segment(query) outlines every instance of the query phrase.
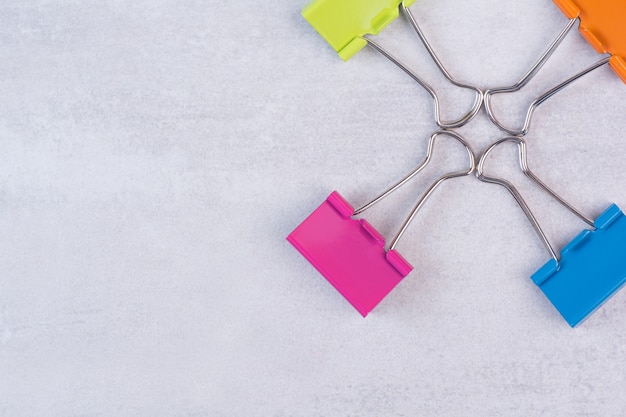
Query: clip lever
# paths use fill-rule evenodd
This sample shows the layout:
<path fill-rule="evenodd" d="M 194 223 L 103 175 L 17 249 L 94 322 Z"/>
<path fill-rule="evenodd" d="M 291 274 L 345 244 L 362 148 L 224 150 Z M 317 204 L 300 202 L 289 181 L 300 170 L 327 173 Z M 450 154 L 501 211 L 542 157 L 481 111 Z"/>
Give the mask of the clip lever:
<path fill-rule="evenodd" d="M 575 81 L 598 68 L 608 64 L 623 82 L 626 83 L 626 27 L 624 20 L 626 13 L 626 2 L 611 0 L 553 0 L 558 7 L 569 20 L 559 34 L 537 61 L 521 78 L 517 83 L 507 87 L 492 88 L 485 91 L 484 96 L 485 107 L 488 115 L 492 122 L 502 130 L 514 136 L 524 136 L 528 132 L 534 112 L 537 107 Z M 506 126 L 495 115 L 491 101 L 493 95 L 517 92 L 527 84 L 539 71 L 548 60 L 574 26 L 579 21 L 579 32 L 594 48 L 600 54 L 609 54 L 595 63 L 542 94 L 531 103 L 527 111 L 523 127 L 519 129 Z"/>

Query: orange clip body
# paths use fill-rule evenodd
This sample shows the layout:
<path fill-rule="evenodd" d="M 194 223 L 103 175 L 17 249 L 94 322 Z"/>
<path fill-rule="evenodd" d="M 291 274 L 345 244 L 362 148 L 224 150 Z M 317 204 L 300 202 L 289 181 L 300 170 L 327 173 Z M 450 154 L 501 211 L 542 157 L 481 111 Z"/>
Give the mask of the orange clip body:
<path fill-rule="evenodd" d="M 579 30 L 582 35 L 594 48 L 597 52 L 602 54 L 607 53 L 611 55 L 610 66 L 625 84 L 626 82 L 626 0 L 552 0 L 568 19 L 579 18 L 580 22 Z"/>

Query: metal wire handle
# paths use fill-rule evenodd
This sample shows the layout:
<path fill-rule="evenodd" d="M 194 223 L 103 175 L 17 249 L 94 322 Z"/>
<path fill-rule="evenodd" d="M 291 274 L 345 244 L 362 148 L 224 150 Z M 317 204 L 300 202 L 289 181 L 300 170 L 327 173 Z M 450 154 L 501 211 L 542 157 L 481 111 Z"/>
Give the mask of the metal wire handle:
<path fill-rule="evenodd" d="M 446 135 L 460 142 L 465 148 L 468 154 L 469 160 L 469 168 L 464 171 L 457 171 L 446 174 L 435 180 L 420 198 L 412 210 L 391 242 L 389 247 L 389 251 L 395 248 L 398 242 L 419 210 L 427 199 L 435 190 L 440 185 L 446 180 L 471 174 L 475 168 L 475 159 L 474 154 L 470 147 L 461 135 L 453 131 L 439 130 L 431 135 L 428 145 L 427 155 L 422 163 L 402 179 L 372 200 L 354 211 L 353 215 L 357 215 L 363 212 L 379 202 L 390 194 L 395 191 L 414 177 L 427 166 L 431 159 L 436 139 L 441 135 Z"/>
<path fill-rule="evenodd" d="M 482 90 L 476 87 L 456 81 L 450 74 L 445 67 L 430 45 L 412 13 L 405 5 L 403 1 L 399 6 L 401 12 L 408 20 L 440 71 L 450 83 L 458 87 L 471 90 L 475 92 L 475 100 L 470 110 L 459 119 L 452 121 L 445 121 L 441 120 L 439 99 L 433 88 L 414 72 L 405 64 L 396 58 L 389 52 L 370 38 L 366 36 L 363 38 L 371 48 L 375 50 L 386 58 L 402 70 L 412 78 L 422 87 L 427 91 L 434 101 L 435 119 L 438 126 L 445 129 L 461 127 L 474 118 L 482 106 L 483 98 L 483 94 Z"/>
<path fill-rule="evenodd" d="M 503 179 L 484 175 L 484 165 L 488 156 L 495 148 L 504 143 L 509 142 L 517 143 L 519 152 L 519 161 L 522 172 L 536 184 L 570 211 L 590 226 L 594 228 L 594 221 L 580 212 L 540 180 L 528 167 L 526 143 L 521 137 L 514 136 L 510 136 L 497 141 L 484 151 L 479 160 L 477 168 L 477 175 L 478 179 L 484 182 L 496 184 L 503 186 L 510 192 L 527 217 L 536 232 L 554 260 L 559 263 L 560 259 L 529 207 L 517 189 L 509 182 Z"/>
<path fill-rule="evenodd" d="M 517 129 L 509 127 L 503 124 L 495 115 L 491 101 L 492 96 L 498 94 L 504 94 L 516 92 L 522 88 L 535 76 L 548 60 L 579 19 L 575 18 L 569 20 L 566 25 L 533 66 L 523 75 L 519 81 L 512 85 L 507 87 L 492 88 L 485 91 L 484 96 L 485 109 L 490 119 L 497 127 L 511 135 L 518 136 L 523 136 L 527 134 L 531 123 L 532 117 L 536 108 L 548 99 L 578 79 L 609 62 L 610 57 L 605 57 L 554 87 L 543 93 L 530 104 L 526 114 L 524 125 L 521 129 Z"/>

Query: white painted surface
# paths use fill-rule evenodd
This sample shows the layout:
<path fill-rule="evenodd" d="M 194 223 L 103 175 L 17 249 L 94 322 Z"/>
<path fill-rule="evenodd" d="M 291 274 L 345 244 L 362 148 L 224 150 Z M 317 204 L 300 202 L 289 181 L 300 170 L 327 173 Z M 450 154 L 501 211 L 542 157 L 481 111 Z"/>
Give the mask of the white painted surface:
<path fill-rule="evenodd" d="M 622 416 L 626 415 L 626 291 L 622 291 L 578 329 L 570 329 L 528 277 L 549 257 L 507 191 L 467 178 L 445 184 L 425 206 L 398 249 L 417 267 L 367 319 L 362 319 L 283 238 L 335 188 L 356 205 L 377 193 L 421 160 L 434 125 L 429 97 L 393 66 L 368 49 L 344 64 L 299 15 L 303 1 L 91 1 L 3 0 L 0 13 L 0 416 L 21 416 Z M 528 140 L 531 166 L 540 177 L 591 216 L 596 216 L 612 201 L 626 208 L 625 86 L 605 67 L 540 106 Z M 550 1 L 423 0 L 412 8 L 441 58 L 456 77 L 486 87 L 515 82 L 566 22 Z M 572 33 L 535 83 L 516 98 L 503 99 L 502 110 L 515 122 L 532 96 L 598 58 L 577 33 Z M 556 246 L 561 247 L 584 226 L 518 174 L 513 146 L 493 162 L 520 186 Z M 397 21 L 379 39 L 410 62 L 444 93 L 444 111 L 461 111 L 468 98 L 442 83 L 405 22 Z M 443 169 L 432 168 L 396 197 L 370 212 L 367 217 L 389 239 L 420 191 Z M 502 135 L 482 114 L 462 131 L 477 153 Z M 456 170 L 463 154 L 444 143 L 434 161 Z"/>

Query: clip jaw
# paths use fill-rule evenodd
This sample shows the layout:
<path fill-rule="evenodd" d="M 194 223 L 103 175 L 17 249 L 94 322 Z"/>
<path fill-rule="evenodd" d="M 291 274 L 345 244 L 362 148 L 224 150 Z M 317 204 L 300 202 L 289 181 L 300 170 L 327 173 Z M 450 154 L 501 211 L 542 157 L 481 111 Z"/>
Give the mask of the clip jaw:
<path fill-rule="evenodd" d="M 584 230 L 562 249 L 560 261 L 550 260 L 531 277 L 567 322 L 573 327 L 577 326 L 596 310 L 622 287 L 626 282 L 626 218 L 617 205 L 613 204 L 595 220 L 596 231 Z"/>
<path fill-rule="evenodd" d="M 351 219 L 355 209 L 335 190 L 316 210 L 286 238 L 356 309 L 364 317 L 414 268 L 395 250 L 384 251 L 385 240 L 367 221 Z"/>
<path fill-rule="evenodd" d="M 626 13 L 626 2 L 622 1 L 592 0 L 552 0 L 568 19 L 580 19 L 579 32 L 599 54 L 611 54 L 609 65 L 622 81 L 626 84 L 626 27 L 624 20 Z"/>
<path fill-rule="evenodd" d="M 313 0 L 302 10 L 302 15 L 333 48 L 345 62 L 368 44 L 364 37 L 369 34 L 373 35 L 377 34 L 399 16 L 399 7 L 402 3 L 406 8 L 413 4 L 416 0 Z"/>

